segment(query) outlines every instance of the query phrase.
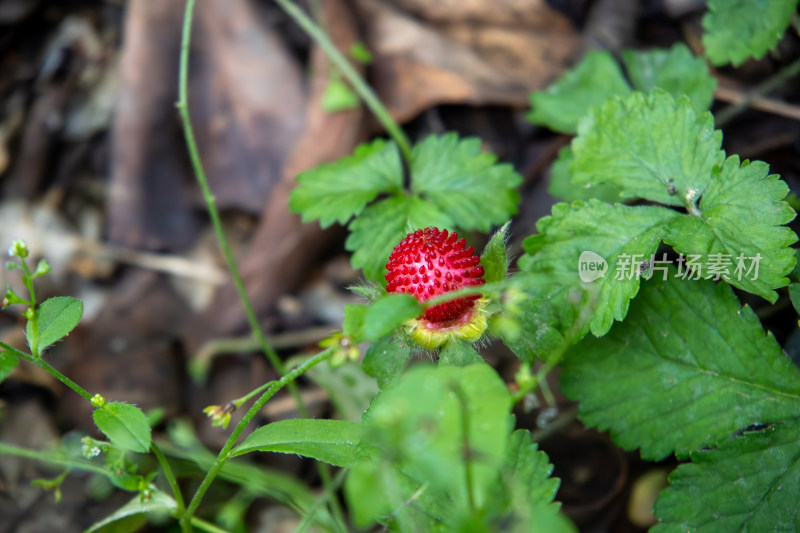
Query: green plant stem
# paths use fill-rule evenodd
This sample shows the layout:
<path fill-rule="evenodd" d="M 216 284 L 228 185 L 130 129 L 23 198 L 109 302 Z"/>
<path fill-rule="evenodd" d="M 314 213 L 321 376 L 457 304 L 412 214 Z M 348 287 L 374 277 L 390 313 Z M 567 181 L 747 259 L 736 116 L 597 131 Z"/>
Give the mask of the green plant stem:
<path fill-rule="evenodd" d="M 770 92 L 792 78 L 800 74 L 800 59 L 797 59 L 763 82 L 755 86 L 752 91 L 748 92 L 743 100 L 720 111 L 716 116 L 716 126 L 721 127 L 742 111 L 750 106 L 753 100 Z"/>
<path fill-rule="evenodd" d="M 20 262 L 23 273 L 22 280 L 29 292 L 29 302 L 31 313 L 31 317 L 29 321 L 31 325 L 30 332 L 31 332 L 29 341 L 31 352 L 34 357 L 39 358 L 40 356 L 38 345 L 38 316 L 37 303 L 33 281 L 33 277 L 27 264 L 25 257 L 20 257 Z"/>
<path fill-rule="evenodd" d="M 309 369 L 329 358 L 333 353 L 333 349 L 328 349 L 314 356 L 284 376 L 280 380 L 273 382 L 269 388 L 258 398 L 234 429 L 195 493 L 186 510 L 181 521 L 183 529 L 186 533 L 190 533 L 190 521 L 206 492 L 217 475 L 230 457 L 230 453 L 243 431 L 265 404 L 270 399 L 280 390 L 295 380 Z"/>
<path fill-rule="evenodd" d="M 113 475 L 110 471 L 101 467 L 90 463 L 57 457 L 49 453 L 10 445 L 0 442 L 0 454 L 16 456 L 65 467 L 65 468 L 82 470 L 106 476 Z"/>
<path fill-rule="evenodd" d="M 261 393 L 265 390 L 270 387 L 276 382 L 270 381 L 253 390 L 246 394 L 241 397 L 234 400 L 231 402 L 236 406 L 237 410 L 243 404 L 255 396 Z"/>
<path fill-rule="evenodd" d="M 191 525 L 203 531 L 210 533 L 231 533 L 226 530 L 219 527 L 211 523 L 196 517 L 193 517 L 191 521 Z"/>
<path fill-rule="evenodd" d="M 188 105 L 188 64 L 192 23 L 195 0 L 187 0 L 183 23 L 179 67 L 179 82 L 177 107 L 182 119 L 187 147 L 194 173 L 203 194 L 215 233 L 253 334 L 258 340 L 263 352 L 275 370 L 281 375 L 285 375 L 285 368 L 277 354 L 267 339 L 259 323 L 234 257 L 224 232 L 213 194 L 209 187 L 194 136 Z M 292 381 L 288 387 L 301 415 L 305 417 L 310 416 L 296 386 Z M 318 463 L 317 467 L 325 490 L 330 491 L 331 482 L 330 474 L 324 465 Z M 331 506 L 335 517 L 342 523 L 342 513 L 337 499 L 331 495 Z M 353 73 L 352 67 L 344 61 Z"/>
<path fill-rule="evenodd" d="M 155 455 L 170 486 L 177 506 L 177 511 L 176 516 L 179 517 L 183 516 L 185 509 L 185 503 L 179 486 L 176 478 L 166 458 L 161 450 L 155 442 L 151 442 L 151 450 Z"/>
<path fill-rule="evenodd" d="M 48 372 L 61 382 L 86 399 L 92 401 L 92 395 L 87 391 L 50 365 L 40 357 L 36 357 L 20 351 L 3 342 L 0 342 L 0 347 L 12 354 L 33 364 L 40 367 Z"/>
<path fill-rule="evenodd" d="M 465 477 L 465 481 L 470 511 L 474 513 L 476 508 L 473 485 L 472 464 L 473 453 L 470 446 L 469 435 L 469 415 L 468 402 L 463 390 L 458 385 L 452 388 L 459 402 L 461 413 L 461 426 L 463 446 Z"/>
<path fill-rule="evenodd" d="M 411 153 L 410 144 L 405 134 L 391 116 L 387 109 L 369 86 L 361 77 L 348 60 L 337 48 L 322 29 L 307 15 L 290 0 L 275 0 L 278 5 L 320 46 L 328 57 L 348 81 L 355 91 L 398 145 L 406 163 L 410 166 L 411 162 Z"/>
<path fill-rule="evenodd" d="M 224 231 L 219 213 L 216 207 L 216 200 L 209 186 L 196 143 L 188 107 L 188 63 L 193 11 L 195 0 L 187 0 L 183 27 L 179 71 L 179 98 L 176 105 L 182 118 L 187 148 L 196 179 L 203 195 L 207 208 L 217 239 L 252 331 L 273 368 L 280 374 L 285 374 L 282 362 L 262 331 L 233 254 Z"/>

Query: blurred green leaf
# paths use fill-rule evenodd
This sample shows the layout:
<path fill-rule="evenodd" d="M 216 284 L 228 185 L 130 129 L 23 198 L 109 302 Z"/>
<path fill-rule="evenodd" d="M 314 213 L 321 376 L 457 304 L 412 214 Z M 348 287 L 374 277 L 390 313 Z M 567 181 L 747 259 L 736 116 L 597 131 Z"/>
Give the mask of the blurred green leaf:
<path fill-rule="evenodd" d="M 532 111 L 527 115 L 527 119 L 534 124 L 545 126 L 553 130 L 565 133 L 576 133 L 579 120 L 585 116 L 591 108 L 602 103 L 608 98 L 629 93 L 630 88 L 619 66 L 610 53 L 603 51 L 590 51 L 577 65 L 568 71 L 557 81 L 544 90 L 532 93 L 531 98 Z"/>
<path fill-rule="evenodd" d="M 706 62 L 701 58 L 693 56 L 688 47 L 682 43 L 678 43 L 669 49 L 656 49 L 645 51 L 623 50 L 623 57 L 627 72 L 635 88 L 647 94 L 657 87 L 669 93 L 676 99 L 686 94 L 699 112 L 709 110 L 713 101 L 713 94 L 717 84 L 716 80 L 710 73 Z"/>
<path fill-rule="evenodd" d="M 574 158 L 571 147 L 567 146 L 560 150 L 557 158 L 551 166 L 548 188 L 549 193 L 560 200 L 570 202 L 578 200 L 588 200 L 594 198 L 610 203 L 621 202 L 619 187 L 603 183 L 592 183 L 584 185 L 577 185 L 572 182 L 572 176 L 569 168 Z"/>
<path fill-rule="evenodd" d="M 703 38 L 703 45 L 707 56 L 712 63 L 719 66 L 731 63 L 736 67 L 750 57 L 761 58 L 778 43 L 780 38 L 789 26 L 798 6 L 798 0 L 708 0 L 708 11 L 702 20 L 705 31 Z"/>
<path fill-rule="evenodd" d="M 396 293 L 383 296 L 370 305 L 364 315 L 360 338 L 374 342 L 394 331 L 407 320 L 414 318 L 422 313 L 422 306 L 416 298 L 408 294 Z"/>
<path fill-rule="evenodd" d="M 394 384 L 381 392 L 364 418 L 364 442 L 378 450 L 376 459 L 362 462 L 352 469 L 346 483 L 345 492 L 359 527 L 393 514 L 403 530 L 430 530 L 431 517 L 444 532 L 471 516 L 467 483 L 476 508 L 485 508 L 492 497 L 499 469 L 504 459 L 512 422 L 510 418 L 511 398 L 506 386 L 493 369 L 487 365 L 470 365 L 465 367 L 445 366 L 417 366 L 408 371 Z M 365 487 L 372 487 L 373 496 L 365 497 Z M 465 479 L 465 468 L 471 472 Z"/>
<path fill-rule="evenodd" d="M 439 365 L 450 366 L 464 366 L 476 363 L 484 363 L 484 361 L 475 349 L 470 343 L 458 338 L 452 338 L 446 343 L 440 352 L 439 357 Z"/>
<path fill-rule="evenodd" d="M 372 344 L 367 350 L 362 364 L 365 372 L 369 375 L 376 378 L 380 387 L 384 387 L 396 379 L 405 367 L 411 356 L 412 349 L 400 336 L 389 335 Z"/>
<path fill-rule="evenodd" d="M 177 505 L 171 497 L 159 491 L 153 491 L 147 499 L 138 495 L 113 513 L 89 527 L 85 533 L 131 533 L 138 530 L 147 523 L 147 514 L 159 514 L 172 516 L 177 511 Z"/>
<path fill-rule="evenodd" d="M 9 376 L 16 366 L 18 362 L 18 358 L 13 354 L 5 350 L 0 352 L 0 384 Z"/>
<path fill-rule="evenodd" d="M 348 85 L 341 79 L 336 78 L 329 80 L 322 96 L 321 107 L 327 113 L 333 113 L 356 108 L 360 105 L 360 101 L 358 97 Z"/>

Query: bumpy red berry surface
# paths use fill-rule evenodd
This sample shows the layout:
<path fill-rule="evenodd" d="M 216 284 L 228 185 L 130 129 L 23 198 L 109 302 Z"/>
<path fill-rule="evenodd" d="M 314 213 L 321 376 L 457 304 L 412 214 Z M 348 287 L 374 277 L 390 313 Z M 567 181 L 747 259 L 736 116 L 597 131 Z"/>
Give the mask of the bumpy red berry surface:
<path fill-rule="evenodd" d="M 467 247 L 464 239 L 459 239 L 457 234 L 435 228 L 426 228 L 407 235 L 393 251 L 387 264 L 387 292 L 392 293 L 405 293 L 413 295 L 420 301 L 426 301 L 437 296 L 466 287 L 484 285 L 484 268 L 480 265 L 472 247 Z M 440 304 L 427 309 L 422 318 L 432 323 L 445 325 L 459 320 L 471 311 L 480 295 L 472 295 Z"/>

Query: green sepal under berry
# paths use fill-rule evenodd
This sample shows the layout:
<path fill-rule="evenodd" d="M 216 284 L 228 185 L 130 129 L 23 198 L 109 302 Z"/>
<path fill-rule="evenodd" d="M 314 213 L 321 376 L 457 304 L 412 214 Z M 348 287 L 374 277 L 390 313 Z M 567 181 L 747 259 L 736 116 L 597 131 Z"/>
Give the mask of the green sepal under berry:
<path fill-rule="evenodd" d="M 615 441 L 626 450 L 639 448 L 644 459 L 660 460 L 674 452 L 680 458 L 686 458 L 691 451 L 715 445 L 728 436 L 753 424 L 777 421 L 800 413 L 800 373 L 770 333 L 766 334 L 751 307 L 742 307 L 728 284 L 677 279 L 675 269 L 669 269 L 666 282 L 658 275 L 645 282 L 625 321 L 615 325 L 605 337 L 587 339 L 566 356 L 561 381 L 563 390 L 570 398 L 580 401 L 580 415 L 585 424 L 603 430 L 610 430 Z"/>
<path fill-rule="evenodd" d="M 721 442 L 716 448 L 696 451 L 691 454 L 691 463 L 681 465 L 669 476 L 670 486 L 661 493 L 654 510 L 660 522 L 651 529 L 651 533 L 711 533 L 719 531 L 792 532 L 800 530 L 800 514 L 797 507 L 800 491 L 797 481 L 800 477 L 800 422 L 795 418 L 769 426 L 743 432 Z"/>
<path fill-rule="evenodd" d="M 714 64 L 719 66 L 731 63 L 737 67 L 750 57 L 761 58 L 776 45 L 791 23 L 792 17 L 797 11 L 798 0 L 709 0 L 708 5 L 709 10 L 702 20 L 705 31 L 703 38 L 703 43 L 707 57 Z"/>

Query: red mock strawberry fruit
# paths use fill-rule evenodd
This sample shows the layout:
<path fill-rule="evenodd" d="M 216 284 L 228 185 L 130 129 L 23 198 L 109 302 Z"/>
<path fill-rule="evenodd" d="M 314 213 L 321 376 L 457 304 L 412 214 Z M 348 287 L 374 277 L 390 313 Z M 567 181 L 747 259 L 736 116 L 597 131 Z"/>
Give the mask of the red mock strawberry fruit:
<path fill-rule="evenodd" d="M 392 293 L 404 293 L 412 295 L 422 302 L 449 292 L 468 287 L 484 285 L 484 270 L 472 247 L 467 247 L 464 239 L 459 239 L 457 234 L 435 228 L 426 228 L 407 235 L 393 251 L 387 264 L 387 292 Z M 407 324 L 409 332 L 414 339 L 425 348 L 434 348 L 440 346 L 450 337 L 459 337 L 470 341 L 477 340 L 486 328 L 486 316 L 479 295 L 471 295 L 439 304 L 427 309 L 424 314 Z"/>

